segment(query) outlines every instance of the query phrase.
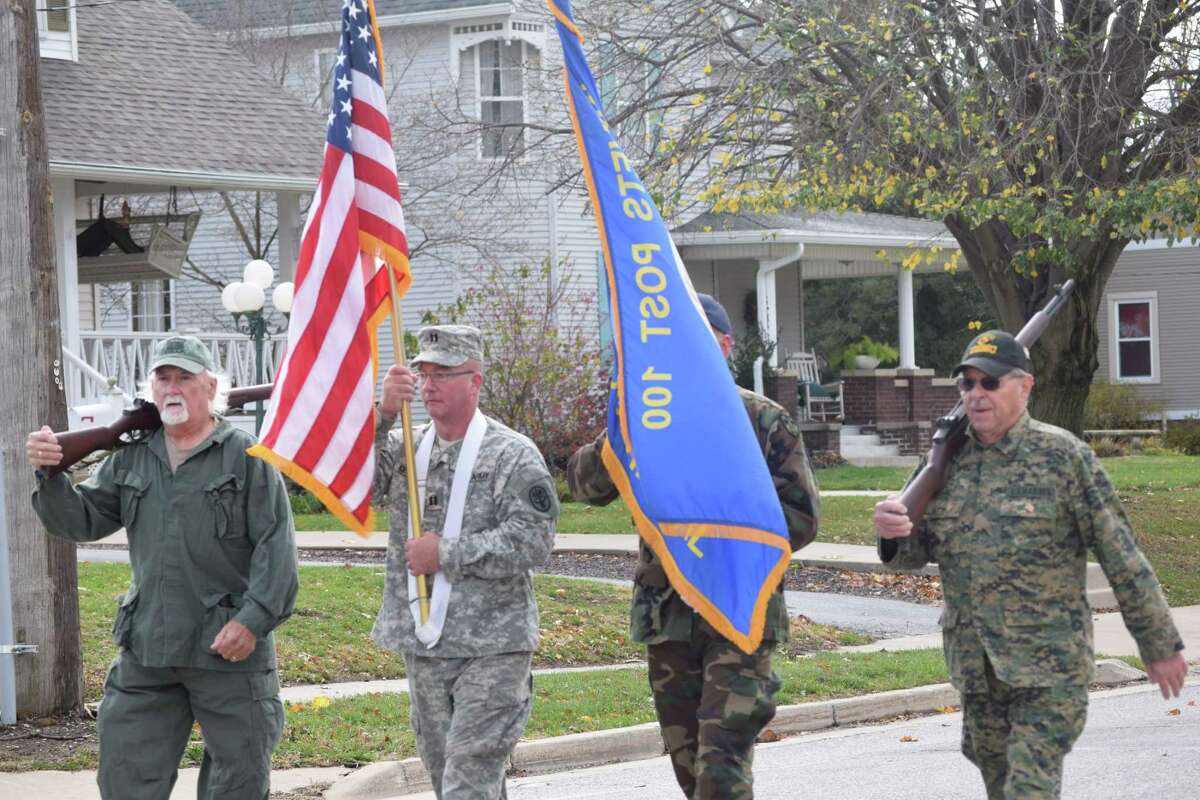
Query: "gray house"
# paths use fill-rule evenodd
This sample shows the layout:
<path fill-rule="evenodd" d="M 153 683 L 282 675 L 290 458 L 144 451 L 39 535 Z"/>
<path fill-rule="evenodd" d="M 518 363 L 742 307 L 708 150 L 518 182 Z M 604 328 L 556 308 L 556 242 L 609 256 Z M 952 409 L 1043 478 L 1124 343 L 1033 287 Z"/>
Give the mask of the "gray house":
<path fill-rule="evenodd" d="M 246 60 L 165 0 L 69 7 L 39 12 L 42 81 L 55 212 L 54 227 L 69 405 L 96 398 L 111 376 L 128 396 L 155 340 L 167 329 L 189 327 L 179 310 L 194 306 L 200 294 L 211 295 L 211 307 L 220 308 L 217 287 L 180 278 L 192 242 L 207 223 L 192 198 L 217 192 L 247 192 L 270 198 L 276 221 L 273 246 L 283 276 L 294 267 L 300 227 L 300 201 L 316 184 L 324 126 L 320 116 L 253 70 Z M 252 368 L 247 338 L 211 324 L 201 328 L 222 365 L 244 382 Z M 99 198 L 127 198 L 131 206 L 126 212 L 110 201 L 105 214 Z M 137 36 L 113 36 L 118 31 L 139 31 Z"/>
<path fill-rule="evenodd" d="M 1120 258 L 1107 285 L 1098 320 L 1100 334 L 1099 367 L 1095 380 L 1134 385 L 1139 395 L 1161 406 L 1170 420 L 1200 415 L 1200 352 L 1195 345 L 1200 326 L 1197 320 L 1197 310 L 1200 306 L 1200 246 L 1179 243 L 1172 247 L 1162 240 L 1130 244 Z"/>

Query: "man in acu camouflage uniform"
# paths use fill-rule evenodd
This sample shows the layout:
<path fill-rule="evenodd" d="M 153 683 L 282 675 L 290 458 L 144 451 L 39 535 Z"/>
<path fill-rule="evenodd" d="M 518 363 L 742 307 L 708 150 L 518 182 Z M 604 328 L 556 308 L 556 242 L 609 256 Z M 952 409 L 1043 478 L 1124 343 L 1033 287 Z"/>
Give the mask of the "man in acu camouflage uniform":
<path fill-rule="evenodd" d="M 1086 593 L 1086 558 L 1093 551 L 1107 576 L 1151 678 L 1166 697 L 1179 694 L 1187 669 L 1182 643 L 1153 570 L 1139 550 L 1127 516 L 1110 481 L 1092 450 L 1069 432 L 1031 419 L 1025 409 L 1034 382 L 1026 349 L 1004 331 L 990 331 L 974 338 L 954 372 L 970 423 L 968 440 L 949 468 L 945 488 L 930 502 L 921 525 L 915 532 L 903 505 L 893 498 L 877 504 L 874 517 L 882 561 L 900 568 L 917 568 L 932 560 L 939 562 L 945 596 L 944 647 L 953 685 L 962 692 L 964 717 L 962 752 L 980 768 L 989 799 L 1059 797 L 1063 760 L 1084 727 L 1093 659 L 1092 619 Z"/>
<path fill-rule="evenodd" d="M 649 677 L 660 727 L 679 784 L 688 799 L 742 800 L 753 797 L 751 766 L 755 739 L 775 715 L 774 697 L 780 685 L 770 665 L 775 643 L 788 640 L 789 624 L 781 586 L 768 603 L 762 644 L 752 655 L 745 654 L 702 619 L 671 587 L 661 562 L 644 541 L 639 541 L 640 561 L 636 574 L 631 613 L 631 638 L 646 645 Z M 820 511 L 817 489 L 798 427 L 786 410 L 764 396 L 739 388 L 781 502 L 794 552 L 814 540 Z M 618 492 L 600 458 L 605 439 L 603 432 L 596 441 L 579 449 L 569 460 L 568 482 L 575 498 L 593 505 L 604 505 L 618 498 Z M 723 355 L 728 358 L 733 346 L 732 327 L 725 309 L 712 297 L 701 293 L 700 300 Z"/>
<path fill-rule="evenodd" d="M 477 412 L 483 376 L 482 333 L 471 326 L 447 325 L 422 328 L 414 369 L 393 365 L 384 380 L 376 442 L 377 463 L 373 486 L 376 497 L 388 496 L 391 525 L 383 603 L 372 636 L 381 647 L 403 652 L 410 688 L 411 718 L 421 758 L 430 774 L 437 796 L 446 800 L 492 800 L 505 797 L 504 777 L 507 759 L 527 723 L 532 704 L 531 657 L 538 643 L 538 616 L 530 572 L 547 561 L 552 549 L 559 502 L 542 456 L 528 438 Z M 414 432 L 419 477 L 423 451 L 426 463 L 421 537 L 410 539 L 406 468 L 403 455 L 403 430 L 392 427 L 402 402 L 414 400 L 418 386 L 432 423 Z M 425 575 L 431 591 L 436 579 L 450 582 L 440 636 L 430 643 L 419 620 L 418 602 L 409 593 L 408 574 Z M 455 474 L 470 469 L 464 495 L 455 493 Z M 472 467 L 468 455 L 478 447 Z M 455 496 L 463 499 L 456 515 Z"/>

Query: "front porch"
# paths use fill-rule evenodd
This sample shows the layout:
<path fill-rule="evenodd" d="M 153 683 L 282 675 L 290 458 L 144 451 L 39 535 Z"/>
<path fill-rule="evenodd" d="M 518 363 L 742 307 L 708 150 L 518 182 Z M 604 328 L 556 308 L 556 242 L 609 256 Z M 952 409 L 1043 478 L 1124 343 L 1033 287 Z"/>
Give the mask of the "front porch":
<path fill-rule="evenodd" d="M 797 417 L 811 452 L 831 451 L 862 463 L 880 463 L 895 456 L 908 462 L 928 449 L 933 419 L 949 410 L 958 399 L 952 383 L 915 364 L 914 274 L 943 272 L 959 245 L 939 223 L 880 214 L 820 212 L 813 214 L 705 214 L 672 232 L 697 291 L 710 293 L 726 306 L 734 323 L 735 339 L 748 333 L 752 322 L 776 345 L 769 360 L 778 377 L 763 389 Z M 894 369 L 858 369 L 839 372 L 840 402 L 813 409 L 804 403 L 804 381 L 813 387 L 815 379 L 785 365 L 834 360 L 836 353 L 812 353 L 805 338 L 805 283 L 815 280 L 858 279 L 877 276 L 894 276 L 896 282 L 898 367 Z M 742 312 L 750 295 L 757 302 L 753 320 L 746 320 Z M 879 437 L 877 456 L 862 450 L 870 436 Z M 843 425 L 857 429 L 843 443 Z"/>

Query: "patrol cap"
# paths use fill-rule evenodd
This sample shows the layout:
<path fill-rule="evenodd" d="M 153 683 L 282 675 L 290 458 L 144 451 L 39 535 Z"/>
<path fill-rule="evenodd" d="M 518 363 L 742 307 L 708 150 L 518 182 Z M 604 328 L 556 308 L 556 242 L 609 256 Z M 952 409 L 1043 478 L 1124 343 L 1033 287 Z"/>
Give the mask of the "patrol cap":
<path fill-rule="evenodd" d="M 1016 369 L 1031 372 L 1031 365 L 1028 350 L 1016 340 L 1014 336 L 1002 330 L 990 330 L 975 337 L 967 347 L 959 364 L 954 369 L 951 375 L 955 376 L 967 367 L 974 367 L 993 377 L 1001 377 Z"/>
<path fill-rule="evenodd" d="M 733 330 L 729 317 L 725 309 L 713 296 L 703 293 L 697 294 L 709 325 L 721 333 L 732 336 Z"/>
<path fill-rule="evenodd" d="M 423 362 L 449 367 L 456 367 L 472 359 L 483 363 L 482 333 L 476 327 L 465 325 L 437 325 L 422 328 L 418 334 L 419 353 L 410 361 L 414 365 Z"/>
<path fill-rule="evenodd" d="M 174 366 L 191 373 L 199 373 L 206 370 L 212 371 L 214 367 L 213 359 L 208 349 L 199 338 L 189 335 L 173 335 L 159 342 L 154 349 L 149 369 L 152 372 L 160 366 Z"/>

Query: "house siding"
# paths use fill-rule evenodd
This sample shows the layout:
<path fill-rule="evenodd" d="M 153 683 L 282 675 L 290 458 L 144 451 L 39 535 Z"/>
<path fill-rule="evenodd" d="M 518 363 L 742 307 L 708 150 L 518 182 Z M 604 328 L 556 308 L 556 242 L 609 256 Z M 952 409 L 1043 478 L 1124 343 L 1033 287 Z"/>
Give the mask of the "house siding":
<path fill-rule="evenodd" d="M 1196 309 L 1200 307 L 1200 247 L 1177 246 L 1172 248 L 1162 247 L 1131 248 L 1122 254 L 1106 287 L 1097 322 L 1100 339 L 1098 355 L 1099 365 L 1095 378 L 1099 383 L 1112 380 L 1109 361 L 1112 336 L 1112 321 L 1109 317 L 1109 300 L 1112 295 L 1124 293 L 1157 292 L 1159 383 L 1133 383 L 1139 396 L 1162 405 L 1169 417 L 1200 413 L 1200 353 L 1194 345 L 1197 333 Z"/>

